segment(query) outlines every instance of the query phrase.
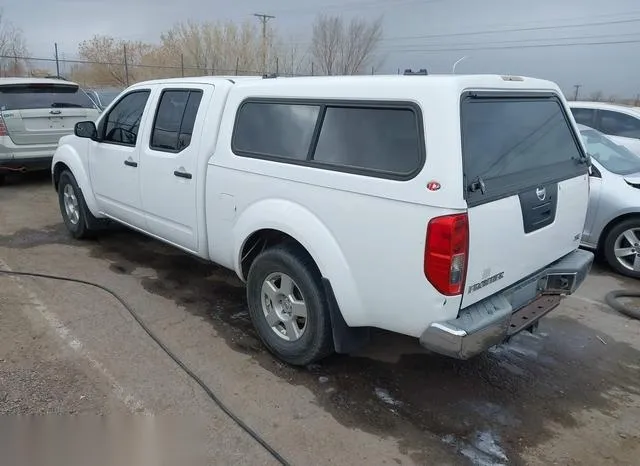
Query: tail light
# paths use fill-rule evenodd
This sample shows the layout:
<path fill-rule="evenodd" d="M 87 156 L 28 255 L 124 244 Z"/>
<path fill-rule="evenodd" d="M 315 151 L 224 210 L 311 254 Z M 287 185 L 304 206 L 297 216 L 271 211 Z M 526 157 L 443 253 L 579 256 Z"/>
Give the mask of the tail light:
<path fill-rule="evenodd" d="M 3 118 L 1 114 L 0 117 L 0 137 L 3 136 L 8 136 L 8 132 Z"/>
<path fill-rule="evenodd" d="M 457 295 L 463 293 L 468 258 L 469 238 L 468 218 L 466 213 L 433 218 L 428 224 L 424 257 L 424 273 L 429 282 L 441 293 L 448 296 Z"/>

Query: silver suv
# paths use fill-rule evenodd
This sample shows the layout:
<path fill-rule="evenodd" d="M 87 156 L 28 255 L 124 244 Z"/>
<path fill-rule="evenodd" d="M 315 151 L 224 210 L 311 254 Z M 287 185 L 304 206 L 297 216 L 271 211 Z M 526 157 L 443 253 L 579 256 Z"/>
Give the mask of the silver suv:
<path fill-rule="evenodd" d="M 49 169 L 54 152 L 61 137 L 73 133 L 75 122 L 95 119 L 99 114 L 95 104 L 77 84 L 59 79 L 13 78 L 0 78 L 0 183 L 7 173 Z"/>

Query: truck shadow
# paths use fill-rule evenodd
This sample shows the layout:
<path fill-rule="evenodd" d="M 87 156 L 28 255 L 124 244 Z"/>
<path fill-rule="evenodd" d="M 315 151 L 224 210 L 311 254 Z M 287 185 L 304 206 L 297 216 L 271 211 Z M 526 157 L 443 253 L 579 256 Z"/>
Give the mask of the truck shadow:
<path fill-rule="evenodd" d="M 428 446 L 435 440 L 448 445 L 473 464 L 522 464 L 521 452 L 554 437 L 550 423 L 570 428 L 579 426 L 575 414 L 585 410 L 596 410 L 608 416 L 625 404 L 628 395 L 640 396 L 640 351 L 599 331 L 606 345 L 597 340 L 593 329 L 567 317 L 548 317 L 541 322 L 539 334 L 521 334 L 510 342 L 469 361 L 458 361 L 424 352 L 413 339 L 380 331 L 375 334 L 371 347 L 351 356 L 336 356 L 305 368 L 294 368 L 278 362 L 265 350 L 254 332 L 247 312 L 244 287 L 234 273 L 192 257 L 156 241 L 128 231 L 105 234 L 93 243 L 76 243 L 59 235 L 60 227 L 55 226 L 46 231 L 22 231 L 11 237 L 0 238 L 0 246 L 22 248 L 60 242 L 89 248 L 91 256 L 109 261 L 111 271 L 129 275 L 137 269 L 153 269 L 155 275 L 140 278 L 142 286 L 149 292 L 172 300 L 190 313 L 204 317 L 233 350 L 250 355 L 264 368 L 294 385 L 304 386 L 315 395 L 317 403 L 343 425 L 398 440 L 402 449 L 420 463 L 428 463 Z"/>
<path fill-rule="evenodd" d="M 5 183 L 7 187 L 30 187 L 46 185 L 51 183 L 51 173 L 47 170 L 38 171 L 23 173 L 17 173 L 5 171 L 0 171 L 0 174 L 5 174 Z"/>

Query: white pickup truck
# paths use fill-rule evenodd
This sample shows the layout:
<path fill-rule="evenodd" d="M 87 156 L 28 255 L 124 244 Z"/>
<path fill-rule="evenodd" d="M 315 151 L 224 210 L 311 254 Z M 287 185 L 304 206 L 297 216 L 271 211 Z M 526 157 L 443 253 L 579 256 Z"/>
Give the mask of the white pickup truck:
<path fill-rule="evenodd" d="M 594 255 L 578 249 L 588 203 L 588 160 L 559 87 L 547 81 L 509 76 L 389 76 L 385 77 L 248 78 L 202 77 L 141 82 L 127 89 L 93 122 L 77 123 L 74 135 L 62 138 L 52 163 L 53 179 L 65 225 L 75 238 L 95 233 L 108 218 L 235 271 L 247 284 L 247 299 L 252 322 L 265 345 L 282 360 L 297 365 L 307 364 L 336 351 L 346 353 L 366 342 L 372 327 L 415 336 L 426 348 L 455 358 L 469 358 L 521 331 L 535 328 L 539 318 L 559 305 L 561 297 L 575 291 L 589 271 Z"/>

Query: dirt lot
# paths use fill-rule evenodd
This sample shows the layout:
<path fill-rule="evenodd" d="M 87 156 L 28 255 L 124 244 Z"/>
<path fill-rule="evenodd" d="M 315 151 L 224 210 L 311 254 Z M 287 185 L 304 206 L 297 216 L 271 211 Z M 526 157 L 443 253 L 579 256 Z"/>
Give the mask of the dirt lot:
<path fill-rule="evenodd" d="M 411 339 L 380 332 L 371 347 L 357 355 L 333 357 L 317 365 L 298 370 L 278 363 L 262 348 L 248 321 L 243 287 L 233 274 L 130 231 L 109 232 L 90 242 L 72 241 L 61 224 L 56 198 L 46 177 L 10 180 L 0 191 L 0 267 L 65 275 L 99 282 L 122 295 L 169 345 L 212 386 L 231 407 L 294 464 L 399 464 L 464 465 L 510 464 L 613 465 L 636 464 L 640 453 L 640 322 L 621 317 L 602 303 L 605 293 L 613 288 L 639 289 L 638 282 L 617 277 L 598 265 L 576 297 L 572 297 L 541 323 L 538 335 L 526 334 L 471 361 L 460 362 L 426 353 Z M 143 333 L 122 308 L 104 293 L 81 286 L 26 278 L 0 277 L 0 414 L 50 413 L 145 414 L 186 419 L 203 434 L 210 464 L 272 464 L 269 456 L 210 402 L 195 385 Z"/>

